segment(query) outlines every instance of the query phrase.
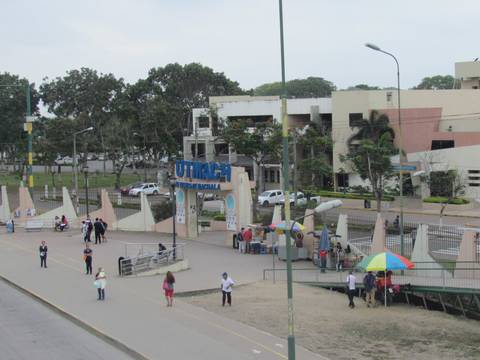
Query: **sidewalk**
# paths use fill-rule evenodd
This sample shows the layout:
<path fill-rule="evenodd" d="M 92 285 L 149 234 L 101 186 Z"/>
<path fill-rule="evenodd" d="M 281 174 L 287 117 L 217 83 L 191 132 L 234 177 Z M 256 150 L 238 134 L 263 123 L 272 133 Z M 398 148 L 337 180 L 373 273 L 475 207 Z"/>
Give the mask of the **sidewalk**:
<path fill-rule="evenodd" d="M 116 276 L 116 258 L 123 254 L 122 240 L 143 242 L 152 241 L 159 242 L 158 234 L 110 233 L 109 243 L 94 247 L 94 268 L 101 266 L 106 268 L 108 279 L 105 302 L 97 301 L 92 277 L 83 274 L 82 247 L 81 236 L 75 232 L 69 233 L 52 233 L 44 231 L 39 233 L 28 233 L 18 232 L 13 235 L 0 234 L 0 274 L 8 279 L 25 288 L 104 333 L 116 339 L 150 359 L 170 358 L 179 359 L 286 359 L 286 341 L 234 321 L 230 320 L 177 300 L 173 308 L 167 308 L 164 303 L 161 287 L 162 278 L 157 276 L 125 279 Z M 261 269 L 271 266 L 271 256 L 239 255 L 227 247 L 191 242 L 187 242 L 186 255 L 193 269 L 177 274 L 177 291 L 183 291 L 218 287 L 221 271 L 229 271 L 238 283 L 254 282 L 262 277 Z M 40 239 L 47 239 L 49 247 L 48 269 L 40 269 L 37 250 Z M 298 346 L 298 359 L 317 359 L 322 358 Z"/>

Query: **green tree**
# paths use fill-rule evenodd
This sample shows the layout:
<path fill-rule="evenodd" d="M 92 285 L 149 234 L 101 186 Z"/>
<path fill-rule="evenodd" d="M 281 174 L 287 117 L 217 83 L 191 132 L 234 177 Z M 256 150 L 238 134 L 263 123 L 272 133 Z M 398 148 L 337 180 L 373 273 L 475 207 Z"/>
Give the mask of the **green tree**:
<path fill-rule="evenodd" d="M 315 123 L 311 123 L 302 132 L 298 142 L 303 146 L 303 158 L 300 162 L 299 166 L 300 174 L 300 182 L 302 186 L 324 187 L 326 177 L 330 178 L 332 174 L 331 160 L 331 156 L 333 144 L 331 137 L 327 134 L 324 133 L 319 125 Z"/>
<path fill-rule="evenodd" d="M 9 162 L 14 164 L 14 166 L 19 165 L 19 171 L 24 162 L 26 151 L 26 134 L 23 127 L 25 122 L 26 110 L 26 91 L 29 81 L 16 75 L 6 73 L 0 73 L 0 162 Z M 38 107 L 39 97 L 34 84 L 30 84 L 31 109 L 33 115 L 38 115 Z"/>
<path fill-rule="evenodd" d="M 455 83 L 455 80 L 453 76 L 449 75 L 441 76 L 443 75 L 435 75 L 437 76 L 427 77 L 423 78 L 420 84 L 413 88 L 416 89 L 429 89 L 433 90 L 446 89 L 452 89 L 460 87 L 460 83 Z"/>
<path fill-rule="evenodd" d="M 331 82 L 320 77 L 307 77 L 309 78 L 291 80 L 286 83 L 287 93 L 289 97 L 294 98 L 328 97 L 331 96 L 332 91 L 336 90 L 335 85 Z M 253 90 L 255 96 L 282 95 L 282 87 L 281 82 L 274 82 L 272 83 L 267 83 L 259 86 Z"/>
<path fill-rule="evenodd" d="M 254 202 L 257 203 L 261 180 L 262 175 L 260 170 L 268 159 L 274 161 L 280 159 L 281 143 L 281 126 L 269 123 L 257 123 L 254 128 L 246 121 L 237 120 L 235 121 L 230 120 L 222 130 L 220 136 L 226 143 L 230 144 L 237 153 L 244 155 L 252 159 L 254 168 L 255 182 Z M 253 215 L 256 219 L 256 205 L 253 208 Z"/>
<path fill-rule="evenodd" d="M 182 127 L 189 131 L 192 129 L 192 121 L 191 116 L 193 108 L 204 107 L 208 107 L 209 101 L 209 97 L 215 96 L 236 95 L 244 94 L 238 83 L 229 79 L 222 73 L 216 72 L 210 68 L 197 63 L 192 63 L 184 65 L 174 63 L 169 64 L 164 67 L 152 68 L 149 72 L 147 80 L 152 86 L 152 91 L 157 95 L 163 95 L 163 97 L 170 105 L 170 115 L 177 119 L 183 119 Z"/>
<path fill-rule="evenodd" d="M 40 88 L 41 97 L 49 112 L 60 118 L 67 118 L 73 120 L 70 136 L 76 131 L 93 126 L 95 131 L 82 137 L 82 145 L 79 150 L 84 152 L 84 160 L 89 151 L 106 151 L 104 139 L 105 135 L 105 125 L 113 117 L 115 99 L 124 89 L 123 79 L 118 79 L 112 74 L 100 74 L 95 70 L 87 68 L 67 71 L 66 75 L 50 81 L 46 78 Z"/>
<path fill-rule="evenodd" d="M 381 88 L 377 86 L 370 86 L 366 84 L 357 84 L 357 85 L 347 88 L 347 90 L 381 90 Z"/>
<path fill-rule="evenodd" d="M 350 163 L 355 171 L 360 175 L 363 180 L 368 179 L 374 196 L 377 202 L 377 212 L 381 212 L 381 202 L 386 181 L 393 176 L 392 166 L 390 158 L 398 152 L 393 143 L 394 133 L 393 129 L 389 125 L 389 117 L 374 110 L 372 110 L 368 119 L 361 119 L 355 126 L 358 130 L 348 141 L 349 150 L 347 154 L 340 157 L 341 161 Z"/>

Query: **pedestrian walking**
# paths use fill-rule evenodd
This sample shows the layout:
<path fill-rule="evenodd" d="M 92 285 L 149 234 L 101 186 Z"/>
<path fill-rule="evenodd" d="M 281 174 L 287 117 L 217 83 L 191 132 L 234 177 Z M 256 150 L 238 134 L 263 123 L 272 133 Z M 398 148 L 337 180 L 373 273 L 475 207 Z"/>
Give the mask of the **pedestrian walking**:
<path fill-rule="evenodd" d="M 336 267 L 337 272 L 342 271 L 343 271 L 344 262 L 345 258 L 345 253 L 340 243 L 339 241 L 335 249 L 335 253 Z"/>
<path fill-rule="evenodd" d="M 86 274 L 92 274 L 92 270 L 93 252 L 91 248 L 89 246 L 88 241 L 85 245 L 85 248 L 83 252 L 83 257 L 85 262 L 86 268 Z"/>
<path fill-rule="evenodd" d="M 45 241 L 42 241 L 40 246 L 39 249 L 39 253 L 40 257 L 41 267 L 47 268 L 47 256 L 48 248 Z"/>
<path fill-rule="evenodd" d="M 107 242 L 106 232 L 108 225 L 101 217 L 99 220 L 103 227 L 100 234 L 103 242 Z"/>
<path fill-rule="evenodd" d="M 240 232 L 238 232 L 237 236 L 238 248 L 240 253 L 245 253 L 246 249 L 246 244 L 243 237 L 244 228 L 242 227 Z"/>
<path fill-rule="evenodd" d="M 226 272 L 225 271 L 222 275 L 221 283 L 222 297 L 222 306 L 226 306 L 225 305 L 226 300 L 228 304 L 230 307 L 232 303 L 232 286 L 234 285 L 234 281 L 230 278 Z"/>
<path fill-rule="evenodd" d="M 375 297 L 376 289 L 376 278 L 372 271 L 368 271 L 363 280 L 364 285 L 366 293 L 366 299 L 367 307 L 371 307 L 369 306 L 371 305 L 376 308 L 376 301 Z"/>
<path fill-rule="evenodd" d="M 347 277 L 346 281 L 347 285 L 348 296 L 349 300 L 349 306 L 352 310 L 355 306 L 354 301 L 353 302 L 356 286 L 356 278 L 353 274 L 353 271 L 350 271 L 348 276 Z"/>
<path fill-rule="evenodd" d="M 175 278 L 173 274 L 169 271 L 168 271 L 165 276 L 163 284 L 163 288 L 165 295 L 165 296 L 167 303 L 167 307 L 169 307 L 173 306 L 173 302 L 174 288 Z"/>
<path fill-rule="evenodd" d="M 90 242 L 91 242 L 91 234 L 93 230 L 93 226 L 92 222 L 90 218 L 90 215 L 87 215 L 87 218 L 85 222 L 87 226 L 87 241 Z"/>
<path fill-rule="evenodd" d="M 82 236 L 85 243 L 88 241 L 88 226 L 86 222 L 87 221 L 82 221 L 81 230 Z"/>
<path fill-rule="evenodd" d="M 99 220 L 99 218 L 96 218 L 94 224 L 93 223 L 95 238 L 95 244 L 101 244 L 102 241 L 101 234 L 103 230 L 103 225 Z"/>
<path fill-rule="evenodd" d="M 98 295 L 98 299 L 96 300 L 105 300 L 105 294 L 106 280 L 106 276 L 105 272 L 103 268 L 99 267 L 97 272 L 95 276 L 95 280 L 94 285 L 97 289 Z"/>

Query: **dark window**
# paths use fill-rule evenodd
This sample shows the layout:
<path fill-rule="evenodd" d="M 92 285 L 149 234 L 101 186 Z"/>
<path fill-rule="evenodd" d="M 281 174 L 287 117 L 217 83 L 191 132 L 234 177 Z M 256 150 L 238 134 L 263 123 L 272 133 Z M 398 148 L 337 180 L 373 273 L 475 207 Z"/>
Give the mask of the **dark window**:
<path fill-rule="evenodd" d="M 201 128 L 209 128 L 209 117 L 205 116 L 201 116 L 199 117 L 198 118 L 198 127 Z"/>
<path fill-rule="evenodd" d="M 468 179 L 471 180 L 480 180 L 480 177 L 478 176 L 469 176 Z"/>
<path fill-rule="evenodd" d="M 270 170 L 270 181 L 271 183 L 275 183 L 275 170 Z"/>
<path fill-rule="evenodd" d="M 349 175 L 346 173 L 338 173 L 336 174 L 338 187 L 342 188 L 346 188 L 349 187 Z"/>
<path fill-rule="evenodd" d="M 469 183 L 469 186 L 472 187 L 479 187 L 480 185 L 480 183 Z"/>
<path fill-rule="evenodd" d="M 214 145 L 215 149 L 215 154 L 217 155 L 224 154 L 228 154 L 229 149 L 228 148 L 228 144 L 223 143 L 219 143 Z"/>
<path fill-rule="evenodd" d="M 355 127 L 363 118 L 363 113 L 350 113 L 349 116 L 349 126 L 351 127 Z"/>
<path fill-rule="evenodd" d="M 277 183 L 280 183 L 280 171 L 278 171 L 276 172 L 277 176 Z"/>
<path fill-rule="evenodd" d="M 432 140 L 431 149 L 432 150 L 446 149 L 455 147 L 455 143 L 454 140 Z"/>
<path fill-rule="evenodd" d="M 468 170 L 468 173 L 471 174 L 480 174 L 480 170 Z"/>

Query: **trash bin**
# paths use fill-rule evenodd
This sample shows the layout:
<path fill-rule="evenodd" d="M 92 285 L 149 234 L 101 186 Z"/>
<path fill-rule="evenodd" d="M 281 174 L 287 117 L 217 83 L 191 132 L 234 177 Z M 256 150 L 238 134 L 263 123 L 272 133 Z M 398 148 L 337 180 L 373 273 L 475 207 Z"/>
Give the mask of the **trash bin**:
<path fill-rule="evenodd" d="M 233 234 L 232 239 L 232 245 L 233 249 L 238 249 L 239 247 L 239 245 L 237 239 L 237 234 Z"/>
<path fill-rule="evenodd" d="M 121 276 L 125 276 L 132 275 L 132 263 L 130 258 L 120 257 L 118 259 L 119 275 Z M 123 262 L 123 269 L 122 266 L 122 260 Z"/>

